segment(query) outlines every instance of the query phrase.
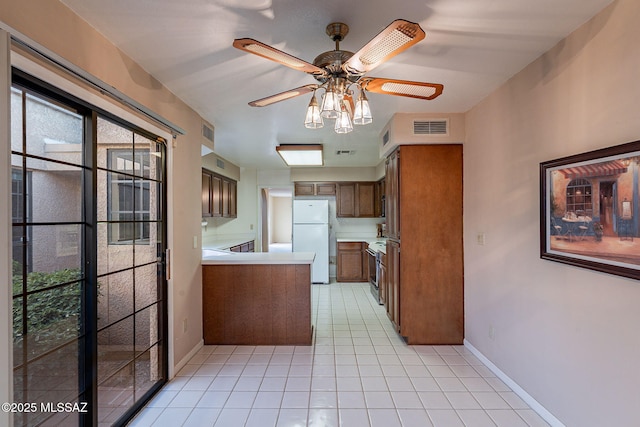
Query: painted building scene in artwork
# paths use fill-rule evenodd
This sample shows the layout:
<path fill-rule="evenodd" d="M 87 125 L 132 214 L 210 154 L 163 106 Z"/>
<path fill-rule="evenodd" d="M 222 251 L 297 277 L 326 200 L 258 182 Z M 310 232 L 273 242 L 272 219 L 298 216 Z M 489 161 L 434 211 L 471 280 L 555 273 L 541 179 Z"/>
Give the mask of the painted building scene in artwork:
<path fill-rule="evenodd" d="M 640 203 L 638 177 L 640 157 L 633 156 L 554 169 L 550 172 L 549 201 L 549 242 L 551 250 L 631 264 L 640 265 L 639 210 Z"/>

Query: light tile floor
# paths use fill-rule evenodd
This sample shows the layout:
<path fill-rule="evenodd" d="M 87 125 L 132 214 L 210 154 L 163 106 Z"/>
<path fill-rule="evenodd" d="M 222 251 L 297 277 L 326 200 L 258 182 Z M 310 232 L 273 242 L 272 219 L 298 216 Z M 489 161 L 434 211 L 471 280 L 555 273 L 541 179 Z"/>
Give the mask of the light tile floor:
<path fill-rule="evenodd" d="M 463 346 L 409 346 L 395 333 L 382 306 L 375 304 L 367 284 L 347 284 L 333 283 L 329 285 L 312 285 L 313 319 L 315 334 L 313 346 L 204 346 L 176 376 L 170 381 L 132 422 L 131 426 L 208 426 L 225 427 L 248 426 L 271 426 L 416 427 L 536 427 L 549 425 Z"/>

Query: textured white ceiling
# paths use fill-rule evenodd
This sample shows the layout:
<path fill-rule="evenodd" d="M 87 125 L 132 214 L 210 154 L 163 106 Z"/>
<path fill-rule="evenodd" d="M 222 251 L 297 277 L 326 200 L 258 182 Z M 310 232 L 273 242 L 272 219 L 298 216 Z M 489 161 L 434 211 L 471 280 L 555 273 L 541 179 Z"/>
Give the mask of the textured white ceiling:
<path fill-rule="evenodd" d="M 381 130 L 395 112 L 465 112 L 519 71 L 606 6 L 612 0 L 424 0 L 418 1 L 346 0 L 61 0 L 215 126 L 215 152 L 240 166 L 268 169 L 284 168 L 284 164 L 274 149 L 280 143 L 324 143 L 326 166 L 373 166 L 378 164 L 378 138 Z M 336 135 L 330 126 L 317 130 L 304 129 L 304 113 L 311 96 L 303 96 L 261 108 L 248 107 L 247 102 L 316 81 L 310 76 L 233 48 L 234 38 L 251 37 L 310 62 L 320 53 L 335 48 L 324 28 L 333 21 L 349 24 L 350 30 L 340 49 L 356 51 L 392 21 L 399 18 L 419 23 L 428 35 L 424 40 L 372 71 L 371 76 L 440 83 L 445 87 L 443 95 L 432 102 L 370 93 L 374 122 L 345 135 Z M 333 154 L 338 149 L 356 149 L 357 155 L 337 157 Z"/>

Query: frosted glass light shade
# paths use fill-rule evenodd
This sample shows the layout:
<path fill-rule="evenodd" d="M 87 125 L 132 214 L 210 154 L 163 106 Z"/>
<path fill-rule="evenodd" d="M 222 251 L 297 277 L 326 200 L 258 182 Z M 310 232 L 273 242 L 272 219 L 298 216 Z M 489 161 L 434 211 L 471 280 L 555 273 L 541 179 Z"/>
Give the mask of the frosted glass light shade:
<path fill-rule="evenodd" d="M 348 112 L 344 106 L 341 109 L 340 115 L 338 117 L 335 121 L 335 125 L 334 129 L 336 133 L 341 134 L 348 133 L 352 131 L 353 127 L 351 119 Z"/>
<path fill-rule="evenodd" d="M 304 124 L 306 128 L 315 129 L 322 128 L 324 124 L 319 106 L 316 98 L 314 94 L 308 106 Z"/>
<path fill-rule="evenodd" d="M 372 122 L 372 116 L 368 100 L 364 92 L 365 91 L 361 91 L 358 100 L 356 101 L 354 115 L 353 119 L 353 123 L 357 125 L 363 125 L 368 124 Z"/>
<path fill-rule="evenodd" d="M 333 89 L 329 87 L 323 96 L 322 100 L 321 113 L 322 117 L 327 118 L 333 119 L 338 117 L 340 113 L 340 100 L 338 95 Z"/>

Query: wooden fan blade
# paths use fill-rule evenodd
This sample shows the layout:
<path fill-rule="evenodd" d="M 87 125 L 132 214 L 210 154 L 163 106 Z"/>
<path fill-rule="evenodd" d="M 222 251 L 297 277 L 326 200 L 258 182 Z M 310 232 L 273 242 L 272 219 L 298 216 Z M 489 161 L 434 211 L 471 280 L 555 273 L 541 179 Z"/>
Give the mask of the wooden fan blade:
<path fill-rule="evenodd" d="M 236 48 L 262 57 L 294 69 L 315 75 L 325 75 L 326 71 L 325 70 L 270 46 L 250 38 L 235 39 L 232 45 Z"/>
<path fill-rule="evenodd" d="M 314 84 L 307 85 L 276 94 L 260 99 L 253 101 L 249 102 L 249 105 L 253 107 L 262 107 L 266 106 L 312 92 L 318 88 L 318 85 Z"/>
<path fill-rule="evenodd" d="M 381 78 L 365 77 L 358 82 L 364 90 L 376 93 L 409 97 L 427 100 L 432 100 L 442 94 L 444 86 L 441 84 L 400 80 Z"/>
<path fill-rule="evenodd" d="M 422 29 L 419 24 L 403 20 L 395 20 L 343 64 L 343 70 L 352 75 L 360 76 L 369 71 L 396 55 L 402 52 L 425 38 L 425 33 Z"/>

